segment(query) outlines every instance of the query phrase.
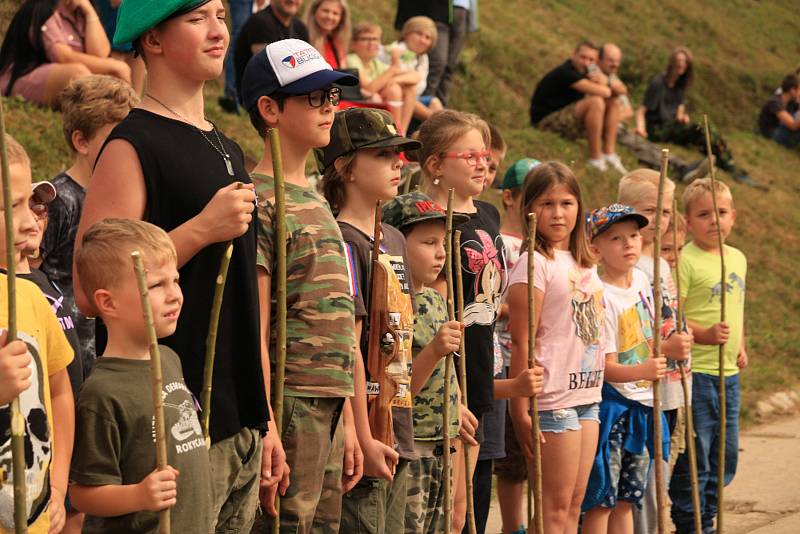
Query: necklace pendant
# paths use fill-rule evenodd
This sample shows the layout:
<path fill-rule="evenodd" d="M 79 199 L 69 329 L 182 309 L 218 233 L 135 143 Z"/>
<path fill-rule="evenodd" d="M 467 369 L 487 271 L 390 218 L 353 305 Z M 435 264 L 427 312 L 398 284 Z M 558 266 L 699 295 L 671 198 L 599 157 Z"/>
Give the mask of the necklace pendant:
<path fill-rule="evenodd" d="M 230 176 L 234 176 L 234 172 L 230 158 L 226 155 L 223 159 L 224 159 L 227 171 Z"/>

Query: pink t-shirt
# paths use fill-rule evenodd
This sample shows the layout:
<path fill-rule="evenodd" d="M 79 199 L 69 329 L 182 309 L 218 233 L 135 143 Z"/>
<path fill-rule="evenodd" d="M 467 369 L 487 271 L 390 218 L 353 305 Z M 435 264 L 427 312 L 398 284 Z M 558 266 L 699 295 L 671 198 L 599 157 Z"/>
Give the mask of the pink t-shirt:
<path fill-rule="evenodd" d="M 85 52 L 85 20 L 83 16 L 75 16 L 75 14 L 61 8 L 57 8 L 51 16 L 46 20 L 41 29 L 42 35 L 42 40 L 47 58 L 52 62 L 57 62 L 54 52 L 55 45 L 60 44 L 64 44 L 78 52 Z"/>
<path fill-rule="evenodd" d="M 545 368 L 544 388 L 539 397 L 539 409 L 544 411 L 578 406 L 600 402 L 604 368 L 603 331 L 604 320 L 603 299 L 603 287 L 595 268 L 582 268 L 575 261 L 569 251 L 554 251 L 554 259 L 549 259 L 536 251 L 535 257 L 534 287 L 545 293 L 536 338 L 536 361 Z M 528 255 L 523 252 L 515 265 L 508 285 L 527 284 Z"/>

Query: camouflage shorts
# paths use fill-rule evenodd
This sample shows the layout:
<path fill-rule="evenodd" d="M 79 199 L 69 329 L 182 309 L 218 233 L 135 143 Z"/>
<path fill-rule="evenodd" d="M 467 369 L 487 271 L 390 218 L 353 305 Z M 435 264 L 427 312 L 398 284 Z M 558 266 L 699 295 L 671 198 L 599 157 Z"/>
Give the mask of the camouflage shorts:
<path fill-rule="evenodd" d="M 342 499 L 341 533 L 354 534 L 391 534 L 403 532 L 407 494 L 407 485 L 410 461 L 401 458 L 397 466 L 394 477 L 391 482 L 381 479 L 369 477 L 362 478 L 352 490 L 346 493 Z"/>
<path fill-rule="evenodd" d="M 291 483 L 280 503 L 280 531 L 287 533 L 309 533 L 334 534 L 338 532 L 341 513 L 341 480 L 344 451 L 344 428 L 341 415 L 344 398 L 287 397 L 284 402 L 282 442 L 291 471 Z M 272 518 L 263 514 L 256 521 L 251 533 L 266 534 L 272 532 Z"/>
<path fill-rule="evenodd" d="M 583 137 L 585 131 L 583 123 L 576 115 L 576 107 L 579 100 L 547 115 L 536 124 L 536 128 L 541 130 L 548 131 L 555 133 L 566 139 L 575 140 Z"/>
<path fill-rule="evenodd" d="M 445 497 L 443 479 L 442 450 L 441 442 L 420 441 L 416 440 L 414 445 L 419 458 L 410 462 L 407 486 L 407 500 L 405 514 L 405 534 L 437 534 L 444 531 L 444 501 Z"/>
<path fill-rule="evenodd" d="M 524 482 L 527 478 L 527 463 L 516 437 L 513 426 L 512 420 L 508 412 L 506 412 L 505 437 L 505 450 L 506 454 L 504 458 L 494 459 L 494 474 L 500 478 L 513 482 Z"/>

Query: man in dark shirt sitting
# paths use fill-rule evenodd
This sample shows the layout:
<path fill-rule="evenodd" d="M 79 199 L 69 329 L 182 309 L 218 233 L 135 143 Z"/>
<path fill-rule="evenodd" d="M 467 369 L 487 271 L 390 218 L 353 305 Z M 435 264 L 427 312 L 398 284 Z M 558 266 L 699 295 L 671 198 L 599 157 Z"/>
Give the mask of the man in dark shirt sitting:
<path fill-rule="evenodd" d="M 797 113 L 800 99 L 800 80 L 796 74 L 789 74 L 784 79 L 781 85 L 781 90 L 779 94 L 775 94 L 763 105 L 758 118 L 758 127 L 762 135 L 790 148 L 797 146 L 800 142 L 800 114 Z"/>
<path fill-rule="evenodd" d="M 584 135 L 588 140 L 590 158 L 587 164 L 603 172 L 610 166 L 622 174 L 627 172 L 615 151 L 616 137 L 619 124 L 620 107 L 617 102 L 618 89 L 597 66 L 599 52 L 598 47 L 587 41 L 582 41 L 574 50 L 572 57 L 546 74 L 538 84 L 531 99 L 530 114 L 531 123 L 535 128 L 554 132 L 568 139 L 576 139 Z"/>
<path fill-rule="evenodd" d="M 302 0 L 272 0 L 266 8 L 252 15 L 242 28 L 235 44 L 234 57 L 237 91 L 241 83 L 241 79 L 246 66 L 252 55 L 264 48 L 267 44 L 284 39 L 294 38 L 309 42 L 309 34 L 306 26 L 297 16 Z"/>

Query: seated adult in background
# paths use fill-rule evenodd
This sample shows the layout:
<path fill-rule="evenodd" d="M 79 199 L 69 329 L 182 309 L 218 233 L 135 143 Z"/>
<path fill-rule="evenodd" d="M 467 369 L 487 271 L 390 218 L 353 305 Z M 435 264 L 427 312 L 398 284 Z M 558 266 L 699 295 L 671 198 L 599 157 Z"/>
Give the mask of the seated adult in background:
<path fill-rule="evenodd" d="M 800 144 L 800 115 L 798 111 L 800 104 L 800 80 L 796 74 L 789 74 L 783 80 L 780 93 L 772 95 L 762 108 L 758 118 L 758 124 L 759 130 L 763 136 L 771 139 L 786 147 L 791 148 Z"/>
<path fill-rule="evenodd" d="M 530 104 L 530 119 L 533 126 L 539 129 L 553 132 L 573 140 L 585 135 L 588 141 L 589 155 L 588 166 L 604 172 L 610 167 L 623 174 L 627 172 L 615 151 L 616 138 L 619 124 L 619 107 L 616 102 L 619 94 L 614 91 L 621 88 L 627 92 L 621 82 L 612 87 L 608 78 L 597 66 L 599 48 L 587 41 L 582 41 L 576 47 L 571 57 L 545 75 L 535 88 Z"/>
<path fill-rule="evenodd" d="M 646 91 L 643 103 L 636 111 L 636 133 L 655 142 L 665 142 L 694 147 L 705 154 L 706 148 L 705 136 L 703 127 L 696 123 L 692 123 L 685 107 L 685 93 L 690 87 L 694 78 L 692 54 L 687 48 L 678 47 L 670 55 L 666 71 L 656 75 L 652 78 Z M 733 156 L 723 138 L 714 128 L 710 127 L 712 153 L 716 158 L 717 167 L 730 173 L 735 180 L 755 185 L 745 172 L 735 166 Z"/>
<path fill-rule="evenodd" d="M 143 92 L 146 78 L 146 67 L 141 56 L 135 53 L 134 48 L 132 43 L 125 43 L 121 45 L 115 45 L 111 42 L 111 57 L 125 62 L 131 69 L 131 83 L 137 95 L 141 96 Z M 102 23 L 109 41 L 113 41 L 113 36 L 116 29 L 116 20 L 118 8 L 122 0 L 95 0 L 93 3 Z"/>
<path fill-rule="evenodd" d="M 659 169 L 661 162 L 661 146 L 646 140 L 634 133 L 633 129 L 627 127 L 626 122 L 634 116 L 634 111 L 628 96 L 627 88 L 618 76 L 619 69 L 622 61 L 622 50 L 616 45 L 609 42 L 601 46 L 598 65 L 602 72 L 608 76 L 610 85 L 618 96 L 616 102 L 620 109 L 619 115 L 620 125 L 617 135 L 617 143 L 631 150 L 637 157 L 640 164 L 653 169 Z M 670 152 L 669 159 L 669 169 L 671 177 L 682 182 L 687 182 L 706 176 L 709 170 L 708 160 L 704 157 L 690 163 Z"/>
<path fill-rule="evenodd" d="M 350 46 L 351 31 L 350 12 L 346 0 L 313 0 L 306 8 L 303 19 L 308 28 L 310 38 L 308 42 L 314 46 L 323 56 L 333 69 L 344 68 L 345 58 Z"/>
<path fill-rule="evenodd" d="M 454 74 L 458 64 L 460 54 L 465 44 L 468 33 L 478 29 L 478 0 L 399 0 L 395 21 L 395 28 L 399 31 L 408 19 L 415 16 L 426 16 L 435 21 L 438 35 L 435 46 L 429 51 L 429 69 L 426 88 L 424 94 L 437 97 L 446 107 Z"/>
<path fill-rule="evenodd" d="M 89 0 L 61 0 L 55 3 L 51 0 L 27 0 L 19 9 L 12 19 L 0 49 L 0 92 L 7 96 L 18 95 L 29 101 L 43 105 L 55 105 L 61 91 L 71 80 L 91 74 L 110 74 L 131 83 L 131 68 L 124 62 L 110 58 L 110 45 L 98 16 Z"/>
<path fill-rule="evenodd" d="M 300 39 L 309 42 L 309 33 L 305 24 L 296 16 L 301 4 L 301 0 L 272 0 L 266 8 L 250 16 L 242 27 L 234 46 L 234 64 L 237 93 L 240 94 L 239 89 L 245 68 L 251 57 L 270 43 L 290 38 Z"/>

